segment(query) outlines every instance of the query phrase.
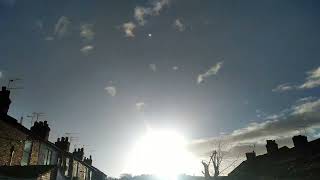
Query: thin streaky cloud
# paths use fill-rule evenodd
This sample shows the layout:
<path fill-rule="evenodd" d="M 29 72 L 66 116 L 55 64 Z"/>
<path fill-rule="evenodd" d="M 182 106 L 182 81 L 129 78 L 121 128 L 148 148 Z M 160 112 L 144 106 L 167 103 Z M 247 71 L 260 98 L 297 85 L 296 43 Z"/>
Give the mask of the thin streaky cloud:
<path fill-rule="evenodd" d="M 277 88 L 272 89 L 273 92 L 283 92 L 295 89 L 295 86 L 288 84 L 290 83 L 284 83 L 286 84 L 281 84 L 276 87 Z"/>
<path fill-rule="evenodd" d="M 61 16 L 58 20 L 56 24 L 55 23 L 54 33 L 57 37 L 61 37 L 60 38 L 64 36 L 68 33 L 70 24 L 71 24 L 71 22 L 68 17 L 64 16 Z"/>
<path fill-rule="evenodd" d="M 319 67 L 307 72 L 306 71 L 307 76 L 305 80 L 306 81 L 299 85 L 292 85 L 288 83 L 281 84 L 277 86 L 277 87 L 272 90 L 274 92 L 282 92 L 292 90 L 302 90 L 316 88 L 320 86 L 320 67 Z"/>
<path fill-rule="evenodd" d="M 79 50 L 82 52 L 82 53 L 88 55 L 94 48 L 95 47 L 91 45 L 87 45 L 83 47 Z"/>
<path fill-rule="evenodd" d="M 301 89 L 308 89 L 315 88 L 319 86 L 320 86 L 320 67 L 319 67 L 315 69 L 308 72 L 307 71 L 308 76 L 309 77 L 307 77 L 305 82 L 298 87 Z"/>
<path fill-rule="evenodd" d="M 185 26 L 179 18 L 175 20 L 173 24 L 174 28 L 179 31 L 182 32 L 185 30 Z"/>
<path fill-rule="evenodd" d="M 82 24 L 80 27 L 80 38 L 81 36 L 84 40 L 89 41 L 93 40 L 95 35 L 95 33 L 93 29 L 93 24 Z"/>
<path fill-rule="evenodd" d="M 157 67 L 156 64 L 149 64 L 149 69 L 150 67 L 151 71 L 156 72 L 157 71 Z"/>
<path fill-rule="evenodd" d="M 202 83 L 205 79 L 211 76 L 215 75 L 219 72 L 223 65 L 223 61 L 219 62 L 210 68 L 209 70 L 202 74 L 199 74 L 197 78 L 197 82 L 198 84 Z"/>
<path fill-rule="evenodd" d="M 320 128 L 320 98 L 317 99 L 312 99 L 307 100 L 303 103 L 292 105 L 289 109 L 284 111 L 287 113 L 280 112 L 280 114 L 267 117 L 264 122 L 259 123 L 255 122 L 248 124 L 246 127 L 235 130 L 228 134 L 221 137 L 210 137 L 212 138 L 194 140 L 190 145 L 190 149 L 199 156 L 207 155 L 214 147 L 211 147 L 219 141 L 230 145 L 229 147 L 234 150 L 245 145 L 246 146 L 256 144 L 264 145 L 267 139 L 276 139 L 281 145 L 285 145 L 292 144 L 291 137 L 301 133 L 301 130 L 306 130 L 311 138 L 316 138 L 317 133 L 316 129 Z M 241 152 L 243 156 L 245 152 L 248 152 L 248 148 Z M 224 149 L 229 151 L 231 149 Z"/>
<path fill-rule="evenodd" d="M 137 110 L 140 112 L 144 111 L 146 104 L 143 102 L 137 102 L 135 105 Z"/>
<path fill-rule="evenodd" d="M 126 37 L 135 37 L 134 31 L 136 27 L 136 25 L 132 22 L 126 22 L 128 23 L 124 23 L 122 26 L 122 30 L 124 31 Z"/>
<path fill-rule="evenodd" d="M 105 89 L 109 95 L 114 97 L 115 95 L 116 97 L 117 91 L 117 90 L 115 86 L 109 86 L 105 87 Z"/>

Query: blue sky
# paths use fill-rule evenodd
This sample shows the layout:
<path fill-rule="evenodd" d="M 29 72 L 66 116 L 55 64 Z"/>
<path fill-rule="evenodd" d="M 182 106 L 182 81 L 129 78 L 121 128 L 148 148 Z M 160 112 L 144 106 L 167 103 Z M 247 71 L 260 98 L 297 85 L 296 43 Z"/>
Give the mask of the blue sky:
<path fill-rule="evenodd" d="M 175 129 L 183 134 L 191 141 L 207 142 L 222 134 L 233 136 L 246 132 L 246 127 L 257 128 L 273 122 L 275 117 L 288 120 L 296 115 L 298 107 L 304 113 L 311 113 L 310 118 L 319 117 L 320 41 L 320 2 L 315 0 L 303 1 L 252 0 L 238 1 L 225 0 L 221 1 L 213 0 L 194 1 L 190 0 L 122 0 L 76 0 L 46 1 L 0 0 L 0 60 L 1 84 L 5 85 L 10 78 L 23 78 L 13 86 L 24 86 L 23 90 L 12 91 L 12 104 L 10 112 L 14 117 L 26 116 L 34 112 L 44 112 L 52 128 L 51 136 L 52 140 L 68 132 L 79 138 L 72 143 L 87 147 L 87 153 L 93 154 L 94 163 L 108 174 L 117 176 L 123 167 L 125 152 L 145 130 L 146 124 L 154 128 L 166 128 Z M 312 137 L 316 137 L 318 131 L 316 123 L 306 126 L 310 131 Z M 25 117 L 24 125 L 30 126 L 30 121 Z M 289 127 L 290 135 L 295 127 Z M 204 148 L 201 153 L 209 150 Z"/>

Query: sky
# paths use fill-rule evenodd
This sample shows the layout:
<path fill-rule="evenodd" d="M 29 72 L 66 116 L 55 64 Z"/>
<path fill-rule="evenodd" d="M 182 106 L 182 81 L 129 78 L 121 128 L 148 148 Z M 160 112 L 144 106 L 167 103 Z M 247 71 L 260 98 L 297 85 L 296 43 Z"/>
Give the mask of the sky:
<path fill-rule="evenodd" d="M 265 139 L 274 138 L 282 145 L 292 146 L 290 139 L 292 135 L 304 133 L 311 139 L 320 138 L 320 52 L 320 2 L 316 0 L 303 1 L 299 0 L 201 0 L 64 0 L 48 1 L 0 0 L 0 84 L 7 85 L 9 79 L 22 79 L 11 84 L 11 87 L 23 87 L 23 89 L 12 90 L 11 98 L 13 102 L 9 114 L 17 118 L 25 117 L 23 122 L 26 127 L 30 127 L 30 115 L 34 112 L 46 113 L 40 118 L 49 122 L 51 129 L 50 139 L 53 141 L 58 137 L 67 135 L 72 137 L 73 147 L 84 147 L 87 155 L 92 154 L 94 165 L 109 175 L 118 176 L 123 170 L 128 154 L 137 139 L 145 133 L 147 127 L 158 129 L 172 129 L 182 134 L 189 142 L 191 152 L 201 159 L 206 157 L 218 139 L 229 143 L 230 158 L 240 153 L 246 153 L 254 143 L 257 153 L 263 153 Z"/>

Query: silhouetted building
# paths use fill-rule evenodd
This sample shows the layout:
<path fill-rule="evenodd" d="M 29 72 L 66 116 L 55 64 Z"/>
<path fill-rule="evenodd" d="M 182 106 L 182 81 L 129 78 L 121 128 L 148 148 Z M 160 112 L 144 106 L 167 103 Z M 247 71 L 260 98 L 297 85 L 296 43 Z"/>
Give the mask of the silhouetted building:
<path fill-rule="evenodd" d="M 0 179 L 14 179 L 16 180 L 21 179 L 62 180 L 105 180 L 107 176 L 92 165 L 92 157 L 88 158 L 84 158 L 84 148 L 79 149 L 72 153 L 69 152 L 70 144 L 69 139 L 66 137 L 58 138 L 54 144 L 48 141 L 50 130 L 50 128 L 47 122 L 38 121 L 34 123 L 30 130 L 25 127 L 16 120 L 7 114 L 11 101 L 9 97 L 10 93 L 4 86 L 0 92 L 0 175 Z"/>
<path fill-rule="evenodd" d="M 274 140 L 267 140 L 267 146 L 266 144 L 267 153 L 262 155 L 256 156 L 251 153 L 246 153 L 247 160 L 243 162 L 237 167 L 228 175 L 228 179 L 237 180 L 254 180 L 265 179 L 269 180 L 284 179 L 292 180 L 305 179 L 320 179 L 320 139 L 313 140 L 309 143 L 306 136 L 299 135 L 292 138 L 294 146 L 293 148 L 289 148 L 285 146 L 280 148 Z"/>

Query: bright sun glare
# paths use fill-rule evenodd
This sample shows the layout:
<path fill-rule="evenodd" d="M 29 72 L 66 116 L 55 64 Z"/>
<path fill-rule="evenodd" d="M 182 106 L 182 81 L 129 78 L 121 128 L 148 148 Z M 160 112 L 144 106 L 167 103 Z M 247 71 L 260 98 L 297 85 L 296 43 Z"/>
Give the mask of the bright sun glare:
<path fill-rule="evenodd" d="M 183 173 L 190 173 L 190 170 L 192 170 L 195 163 L 199 163 L 193 156 L 190 152 L 188 152 L 186 147 L 187 143 L 184 137 L 173 131 L 165 130 L 149 130 L 137 143 L 130 155 L 129 160 L 126 171 L 132 173 L 136 175 L 141 174 L 153 174 L 162 177 L 166 179 L 176 179 L 176 176 Z"/>

